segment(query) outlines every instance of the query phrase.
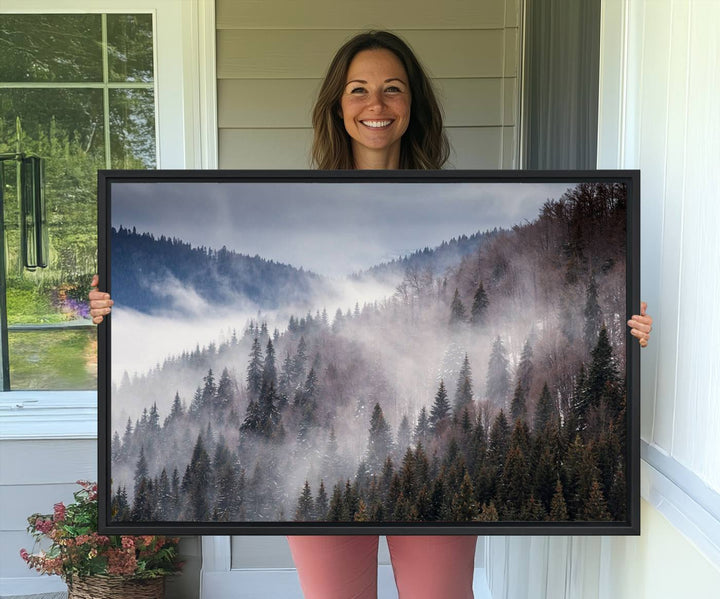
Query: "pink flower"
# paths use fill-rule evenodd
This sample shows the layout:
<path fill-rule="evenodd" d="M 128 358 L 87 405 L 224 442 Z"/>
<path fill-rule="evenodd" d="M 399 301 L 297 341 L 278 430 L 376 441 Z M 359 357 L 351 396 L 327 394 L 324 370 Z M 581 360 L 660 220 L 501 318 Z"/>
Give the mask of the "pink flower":
<path fill-rule="evenodd" d="M 107 554 L 108 558 L 108 573 L 112 575 L 130 575 L 134 573 L 137 566 L 137 561 L 133 551 L 122 549 L 110 549 Z"/>
<path fill-rule="evenodd" d="M 45 520 L 38 518 L 35 523 L 35 528 L 43 534 L 48 534 L 53 527 L 53 522 L 50 520 Z"/>
<path fill-rule="evenodd" d="M 122 546 L 123 548 L 127 549 L 131 549 L 135 548 L 135 542 L 133 538 L 127 536 L 123 536 L 121 540 Z"/>
<path fill-rule="evenodd" d="M 57 522 L 64 521 L 66 513 L 66 508 L 62 502 L 54 504 L 54 521 Z"/>
<path fill-rule="evenodd" d="M 29 554 L 26 549 L 25 550 L 24 548 L 20 550 L 20 555 L 22 559 L 26 562 L 28 562 L 30 557 Z"/>

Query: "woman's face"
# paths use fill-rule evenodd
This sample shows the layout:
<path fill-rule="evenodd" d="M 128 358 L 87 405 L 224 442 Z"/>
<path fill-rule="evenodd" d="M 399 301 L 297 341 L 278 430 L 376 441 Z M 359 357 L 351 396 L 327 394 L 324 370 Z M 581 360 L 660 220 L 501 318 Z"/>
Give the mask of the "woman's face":
<path fill-rule="evenodd" d="M 371 159 L 373 163 L 384 162 L 384 168 L 397 168 L 399 163 L 401 138 L 407 129 L 410 120 L 411 96 L 408 77 L 400 60 L 391 51 L 383 49 L 373 49 L 359 52 L 350 63 L 340 104 L 345 128 L 352 141 L 353 156 L 358 167 L 361 162 Z"/>

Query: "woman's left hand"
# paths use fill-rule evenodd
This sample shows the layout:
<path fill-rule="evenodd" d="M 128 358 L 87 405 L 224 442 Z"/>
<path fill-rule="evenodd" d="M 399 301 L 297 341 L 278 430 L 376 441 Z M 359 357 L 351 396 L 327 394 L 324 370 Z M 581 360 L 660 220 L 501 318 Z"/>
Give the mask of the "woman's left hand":
<path fill-rule="evenodd" d="M 638 339 L 641 347 L 646 347 L 648 343 L 650 333 L 652 329 L 652 325 L 653 321 L 652 317 L 646 314 L 646 310 L 647 306 L 646 302 L 641 302 L 641 306 L 640 315 L 633 315 L 627 323 L 631 329 L 630 333 Z"/>

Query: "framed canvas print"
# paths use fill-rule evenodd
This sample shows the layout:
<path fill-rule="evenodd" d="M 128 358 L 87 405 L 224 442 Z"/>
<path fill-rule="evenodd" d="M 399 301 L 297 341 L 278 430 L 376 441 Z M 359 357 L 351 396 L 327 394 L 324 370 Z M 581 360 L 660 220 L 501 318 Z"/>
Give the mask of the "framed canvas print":
<path fill-rule="evenodd" d="M 116 304 L 99 331 L 99 436 L 100 530 L 106 533 L 152 534 L 639 534 L 639 349 L 625 323 L 639 307 L 639 173 L 635 171 L 546 172 L 542 171 L 286 171 L 101 171 L 99 177 L 100 277 Z"/>

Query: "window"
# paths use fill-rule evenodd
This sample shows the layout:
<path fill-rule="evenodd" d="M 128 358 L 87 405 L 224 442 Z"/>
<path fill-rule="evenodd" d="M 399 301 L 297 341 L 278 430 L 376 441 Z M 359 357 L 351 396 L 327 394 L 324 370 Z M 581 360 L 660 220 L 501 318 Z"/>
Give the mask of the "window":
<path fill-rule="evenodd" d="M 7 314 L 7 354 L 2 358 L 9 363 L 9 381 L 5 381 L 5 389 L 95 389 L 97 377 L 95 329 L 89 319 L 86 299 L 92 275 L 96 270 L 96 170 L 103 168 L 155 168 L 156 150 L 153 14 L 13 14 L 0 17 L 0 149 L 2 177 Z M 22 258 L 17 172 L 19 156 L 38 156 L 44 159 L 45 216 L 48 244 L 47 268 L 27 269 Z"/>

